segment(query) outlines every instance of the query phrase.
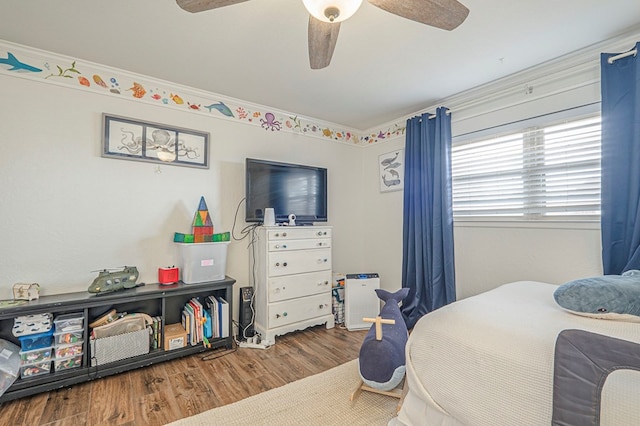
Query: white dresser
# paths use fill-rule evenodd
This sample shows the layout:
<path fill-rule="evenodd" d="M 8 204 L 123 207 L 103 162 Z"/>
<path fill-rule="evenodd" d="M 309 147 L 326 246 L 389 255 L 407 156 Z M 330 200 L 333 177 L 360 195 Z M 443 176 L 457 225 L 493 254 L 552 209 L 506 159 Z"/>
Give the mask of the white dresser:
<path fill-rule="evenodd" d="M 255 305 L 256 315 L 255 328 L 265 344 L 275 344 L 275 336 L 325 323 L 327 328 L 334 328 L 334 317 L 332 313 L 331 283 L 332 275 L 331 248 L 331 228 L 324 226 L 302 226 L 298 227 L 276 226 L 274 227 L 258 227 L 256 231 L 256 240 L 250 250 L 250 266 L 249 276 L 255 292 Z"/>

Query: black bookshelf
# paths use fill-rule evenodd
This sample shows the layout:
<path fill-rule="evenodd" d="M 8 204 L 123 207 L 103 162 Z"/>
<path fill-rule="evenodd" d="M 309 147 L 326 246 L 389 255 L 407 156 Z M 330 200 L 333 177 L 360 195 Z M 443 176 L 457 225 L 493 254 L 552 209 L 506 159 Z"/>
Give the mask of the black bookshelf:
<path fill-rule="evenodd" d="M 96 295 L 85 292 L 79 292 L 45 296 L 18 306 L 0 308 L 0 338 L 20 346 L 19 340 L 11 334 L 15 317 L 32 314 L 51 313 L 55 316 L 66 313 L 82 312 L 84 317 L 83 346 L 82 365 L 71 369 L 50 373 L 24 379 L 18 378 L 13 384 L 0 398 L 0 403 L 11 400 L 72 385 L 201 352 L 222 347 L 231 348 L 233 343 L 232 317 L 233 305 L 232 289 L 235 279 L 226 276 L 224 280 L 194 284 L 185 284 L 181 282 L 169 285 L 149 284 L 131 289 L 102 295 Z M 222 297 L 229 303 L 229 337 L 210 339 L 211 348 L 206 348 L 203 344 L 191 345 L 182 348 L 165 351 L 160 343 L 160 349 L 152 349 L 149 353 L 97 366 L 90 366 L 91 357 L 89 341 L 90 333 L 89 324 L 109 309 L 115 308 L 119 312 L 135 313 L 140 312 L 162 318 L 161 325 L 163 331 L 165 324 L 180 323 L 182 309 L 185 303 L 194 296 L 204 298 L 210 295 Z"/>

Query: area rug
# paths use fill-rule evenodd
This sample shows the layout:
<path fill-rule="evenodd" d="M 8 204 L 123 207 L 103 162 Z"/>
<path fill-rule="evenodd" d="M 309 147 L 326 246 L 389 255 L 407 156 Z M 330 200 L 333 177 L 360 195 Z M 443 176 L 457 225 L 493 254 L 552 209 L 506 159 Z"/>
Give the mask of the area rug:
<path fill-rule="evenodd" d="M 357 359 L 324 372 L 317 374 L 225 406 L 219 407 L 194 416 L 171 423 L 170 426 L 236 425 L 241 426 L 271 425 L 320 426 L 341 425 L 384 426 L 395 416 L 398 399 L 369 392 L 362 392 L 353 405 L 349 397 L 359 383 Z"/>

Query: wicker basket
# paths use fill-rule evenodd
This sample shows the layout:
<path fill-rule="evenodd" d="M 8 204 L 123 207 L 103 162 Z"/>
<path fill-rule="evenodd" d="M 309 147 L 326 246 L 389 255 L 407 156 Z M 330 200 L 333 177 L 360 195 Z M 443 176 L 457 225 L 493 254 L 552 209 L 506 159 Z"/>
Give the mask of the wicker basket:
<path fill-rule="evenodd" d="M 90 356 L 91 366 L 103 365 L 109 363 L 132 357 L 149 353 L 149 330 L 146 328 L 138 331 L 107 337 L 90 340 Z"/>

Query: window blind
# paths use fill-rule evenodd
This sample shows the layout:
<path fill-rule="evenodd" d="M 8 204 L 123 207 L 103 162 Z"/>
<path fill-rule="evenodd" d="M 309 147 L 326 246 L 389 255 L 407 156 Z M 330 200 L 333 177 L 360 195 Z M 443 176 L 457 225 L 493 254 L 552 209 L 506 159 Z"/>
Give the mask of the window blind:
<path fill-rule="evenodd" d="M 591 216 L 600 214 L 600 115 L 565 120 L 561 123 L 532 126 L 502 134 L 497 129 L 495 135 L 457 142 L 452 145 L 452 188 L 454 217 L 517 217 L 525 219 L 555 219 L 572 216 Z"/>

